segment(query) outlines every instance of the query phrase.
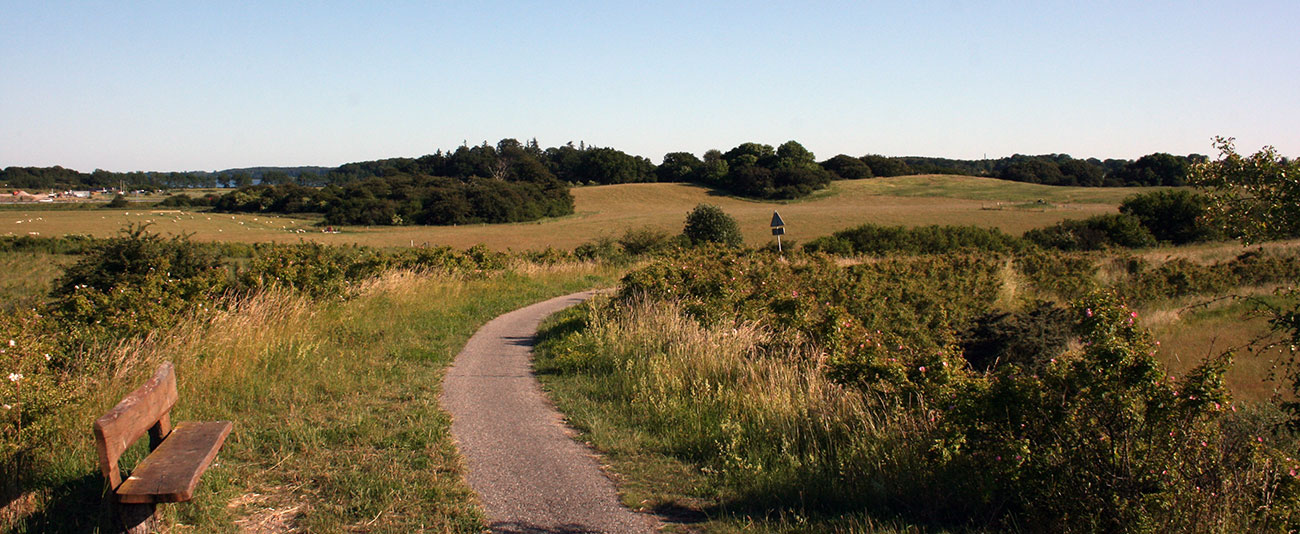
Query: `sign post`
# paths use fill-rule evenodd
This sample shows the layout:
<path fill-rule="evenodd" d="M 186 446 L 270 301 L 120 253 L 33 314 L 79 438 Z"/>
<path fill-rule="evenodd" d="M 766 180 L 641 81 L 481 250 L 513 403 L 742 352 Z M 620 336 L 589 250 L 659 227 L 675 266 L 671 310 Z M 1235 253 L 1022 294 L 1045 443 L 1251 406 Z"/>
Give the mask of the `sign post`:
<path fill-rule="evenodd" d="M 772 233 L 777 238 L 778 248 L 778 252 L 783 254 L 783 251 L 781 241 L 781 237 L 785 232 L 784 226 L 785 224 L 779 215 L 775 210 L 771 221 Z"/>

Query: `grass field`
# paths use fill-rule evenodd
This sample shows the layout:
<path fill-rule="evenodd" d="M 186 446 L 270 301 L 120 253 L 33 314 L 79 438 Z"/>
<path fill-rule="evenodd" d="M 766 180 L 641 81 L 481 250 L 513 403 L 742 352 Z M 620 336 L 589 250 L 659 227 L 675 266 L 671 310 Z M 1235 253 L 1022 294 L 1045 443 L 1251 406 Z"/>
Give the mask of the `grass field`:
<path fill-rule="evenodd" d="M 0 235 L 26 235 L 57 236 L 67 234 L 110 235 L 129 222 L 153 222 L 155 231 L 167 233 L 191 233 L 197 241 L 295 242 L 307 240 L 329 244 L 363 244 L 377 246 L 446 245 L 464 248 L 480 243 L 497 250 L 535 250 L 550 246 L 567 250 L 601 237 L 617 237 L 627 230 L 650 227 L 678 234 L 688 211 L 701 202 L 719 205 L 739 221 L 748 244 L 760 245 L 771 240 L 768 224 L 773 211 L 779 211 L 787 224 L 787 240 L 804 241 L 864 223 L 899 225 L 955 224 L 997 227 L 1014 235 L 1063 220 L 1113 212 L 1123 198 L 1147 189 L 1055 187 L 962 176 L 925 175 L 835 182 L 830 189 L 799 201 L 780 203 L 755 201 L 720 195 L 716 191 L 689 184 L 630 184 L 573 188 L 575 215 L 527 223 L 446 227 L 413 226 L 393 227 L 344 227 L 340 233 L 326 235 L 315 225 L 320 218 L 283 216 L 211 214 L 167 209 L 74 210 L 10 209 L 0 212 Z"/>

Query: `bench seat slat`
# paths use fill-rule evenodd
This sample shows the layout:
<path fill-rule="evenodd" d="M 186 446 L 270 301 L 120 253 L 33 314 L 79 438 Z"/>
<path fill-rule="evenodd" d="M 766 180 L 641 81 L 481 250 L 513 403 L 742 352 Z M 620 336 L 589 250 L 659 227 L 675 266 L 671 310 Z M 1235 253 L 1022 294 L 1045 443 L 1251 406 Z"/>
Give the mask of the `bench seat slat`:
<path fill-rule="evenodd" d="M 208 422 L 186 422 L 178 424 L 161 444 L 142 461 L 131 474 L 116 490 L 117 500 L 122 503 L 154 503 L 181 502 L 190 500 L 202 473 L 214 459 L 233 425 L 229 420 Z"/>

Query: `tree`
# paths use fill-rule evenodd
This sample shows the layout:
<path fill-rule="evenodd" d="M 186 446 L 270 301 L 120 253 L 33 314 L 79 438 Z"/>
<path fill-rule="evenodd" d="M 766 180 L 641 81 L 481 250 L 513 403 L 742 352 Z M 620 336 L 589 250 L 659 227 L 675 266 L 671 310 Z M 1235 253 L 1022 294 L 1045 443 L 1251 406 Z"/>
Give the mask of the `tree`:
<path fill-rule="evenodd" d="M 1220 234 L 1205 219 L 1208 197 L 1184 190 L 1166 190 L 1134 195 L 1123 200 L 1119 212 L 1137 217 L 1141 222 L 1158 240 L 1175 244 L 1183 244 L 1214 239 Z"/>
<path fill-rule="evenodd" d="M 701 174 L 701 181 L 708 185 L 723 186 L 726 182 L 726 178 L 730 171 L 730 167 L 720 150 L 712 149 L 705 153 L 703 160 L 704 164 Z"/>
<path fill-rule="evenodd" d="M 897 158 L 893 158 L 880 155 L 867 155 L 860 158 L 871 170 L 873 175 L 879 177 L 888 177 L 904 175 L 911 173 L 906 164 Z"/>
<path fill-rule="evenodd" d="M 268 185 L 277 185 L 289 183 L 292 181 L 290 177 L 286 172 L 279 170 L 274 170 L 263 173 L 260 183 Z"/>
<path fill-rule="evenodd" d="M 682 182 L 701 181 L 701 175 L 706 164 L 691 153 L 685 152 L 673 152 L 665 155 L 662 162 L 656 169 L 657 178 L 659 182 Z"/>
<path fill-rule="evenodd" d="M 815 165 L 815 158 L 813 153 L 809 151 L 798 142 L 791 140 L 777 147 L 776 155 L 779 161 L 777 166 L 796 165 Z"/>
<path fill-rule="evenodd" d="M 1273 239 L 1300 236 L 1300 161 L 1282 158 L 1271 145 L 1250 156 L 1236 154 L 1232 138 L 1215 137 L 1215 146 L 1221 151 L 1218 161 L 1200 163 L 1192 167 L 1190 181 L 1209 195 L 1209 211 L 1212 218 L 1229 236 L 1251 243 Z"/>
<path fill-rule="evenodd" d="M 1213 144 L 1221 152 L 1218 161 L 1193 164 L 1188 180 L 1210 196 L 1209 207 L 1210 217 L 1226 234 L 1248 243 L 1300 235 L 1300 162 L 1281 157 L 1272 146 L 1266 146 L 1250 157 L 1236 154 L 1232 138 L 1216 137 Z M 1295 287 L 1279 291 L 1279 302 L 1257 301 L 1270 318 L 1271 332 L 1282 337 L 1274 346 L 1290 347 L 1290 356 L 1284 364 L 1292 389 L 1291 400 L 1281 402 L 1291 417 L 1289 423 L 1293 429 L 1300 428 L 1300 402 L 1293 400 L 1300 397 L 1300 363 L 1296 359 L 1296 346 L 1300 344 L 1300 292 Z"/>
<path fill-rule="evenodd" d="M 1126 165 L 1117 172 L 1117 177 L 1127 185 L 1160 186 L 1180 186 L 1184 185 L 1190 168 L 1188 159 L 1165 153 L 1154 153 L 1142 157 L 1137 160 Z"/>
<path fill-rule="evenodd" d="M 869 178 L 873 177 L 872 171 L 870 167 L 860 159 L 841 154 L 821 163 L 822 167 L 835 174 L 838 178 L 847 180 Z"/>
<path fill-rule="evenodd" d="M 730 216 L 717 206 L 706 204 L 699 204 L 687 215 L 683 235 L 693 244 L 697 245 L 705 243 L 718 243 L 730 246 L 740 246 L 743 240 L 738 223 Z"/>
<path fill-rule="evenodd" d="M 104 207 L 109 208 L 124 208 L 129 206 L 129 203 L 125 197 L 121 194 L 118 194 Z"/>
<path fill-rule="evenodd" d="M 240 188 L 252 185 L 252 177 L 249 173 L 241 171 L 233 174 L 230 178 L 230 181 L 234 183 L 236 187 L 240 187 Z"/>

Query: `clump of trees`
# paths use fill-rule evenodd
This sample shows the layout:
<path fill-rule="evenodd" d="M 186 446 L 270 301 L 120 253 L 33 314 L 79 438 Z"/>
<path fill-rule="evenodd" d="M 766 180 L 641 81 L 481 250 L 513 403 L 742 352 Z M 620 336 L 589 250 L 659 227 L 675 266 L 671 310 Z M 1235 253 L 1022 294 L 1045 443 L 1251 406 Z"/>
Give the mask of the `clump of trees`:
<path fill-rule="evenodd" d="M 566 183 L 558 179 L 539 158 L 536 151 L 507 138 L 495 148 L 486 145 L 460 150 L 448 157 L 437 155 L 423 162 L 398 162 L 378 168 L 383 175 L 315 189 L 291 183 L 249 186 L 224 195 L 215 202 L 214 209 L 227 212 L 323 213 L 327 224 L 395 225 L 415 224 L 438 225 L 518 222 L 565 215 L 573 213 L 573 200 Z M 358 176 L 364 174 L 358 165 L 354 170 Z M 428 172 L 443 172 L 449 174 L 435 175 Z"/>
<path fill-rule="evenodd" d="M 798 198 L 825 187 L 834 179 L 839 177 L 816 162 L 813 154 L 796 141 L 788 141 L 777 148 L 764 144 L 750 142 L 744 143 L 724 153 L 714 149 L 706 152 L 702 160 L 687 152 L 675 152 L 665 155 L 663 163 L 655 170 L 660 181 L 691 182 L 700 183 L 721 189 L 740 196 L 767 199 L 787 199 Z M 853 175 L 864 177 L 859 173 Z"/>

